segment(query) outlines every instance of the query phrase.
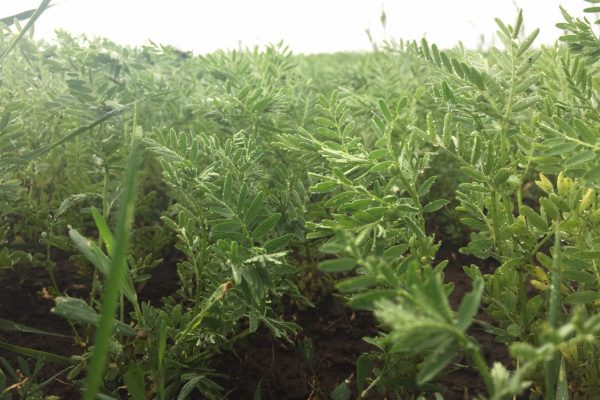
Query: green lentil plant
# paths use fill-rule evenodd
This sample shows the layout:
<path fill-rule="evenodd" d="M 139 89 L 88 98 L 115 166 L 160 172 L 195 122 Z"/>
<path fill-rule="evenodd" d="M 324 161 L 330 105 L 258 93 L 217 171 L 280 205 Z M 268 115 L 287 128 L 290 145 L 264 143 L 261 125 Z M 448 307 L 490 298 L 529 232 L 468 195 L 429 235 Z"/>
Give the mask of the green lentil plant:
<path fill-rule="evenodd" d="M 353 132 L 355 124 L 344 99 L 340 99 L 336 91 L 328 98 L 320 96 L 318 108 L 322 115 L 314 118 L 317 128 L 312 132 L 302 129 L 299 135 L 287 134 L 281 135 L 280 144 L 289 151 L 300 154 L 310 162 L 309 179 L 313 182 L 309 190 L 318 196 L 317 200 L 326 210 L 328 217 L 306 224 L 310 231 L 306 238 L 324 240 L 320 250 L 339 257 L 320 262 L 320 268 L 326 272 L 337 273 L 353 271 L 356 275 L 340 281 L 337 286 L 342 293 L 356 293 L 349 298 L 349 305 L 358 309 L 374 310 L 379 300 L 396 298 L 398 292 L 405 284 L 409 270 L 420 276 L 425 270 L 437 278 L 448 262 L 432 266 L 438 246 L 434 238 L 425 233 L 425 214 L 437 211 L 448 203 L 441 198 L 425 204 L 421 203 L 435 181 L 435 176 L 421 182 L 419 178 L 429 163 L 430 152 L 422 144 L 424 139 L 418 131 L 409 129 L 410 123 L 418 120 L 415 103 L 419 100 L 402 97 L 392 110 L 383 99 L 379 104 L 380 111 L 373 117 L 370 134 L 358 136 Z M 397 357 L 389 353 L 382 352 L 374 355 L 365 354 L 359 361 L 361 365 L 357 375 L 359 390 L 365 394 L 373 387 L 384 382 L 399 392 L 417 387 L 410 358 Z M 383 366 L 375 370 L 364 366 L 382 360 Z M 364 386 L 372 372 L 377 376 L 369 385 Z M 370 136 L 368 144 L 364 143 L 362 137 Z M 447 289 L 442 289 L 444 301 Z M 429 376 L 420 383 L 428 381 Z"/>
<path fill-rule="evenodd" d="M 22 357 L 17 357 L 17 363 L 18 367 L 16 370 L 5 358 L 0 358 L 0 397 L 4 400 L 11 400 L 15 398 L 42 398 L 42 391 L 52 383 L 57 378 L 68 370 L 68 368 L 57 373 L 49 378 L 42 380 L 39 376 L 45 364 L 43 358 L 38 358 L 32 369 L 27 361 Z"/>
<path fill-rule="evenodd" d="M 199 309 L 213 291 L 222 285 L 232 285 L 223 304 L 215 306 L 213 318 L 218 318 L 227 330 L 233 329 L 240 318 L 248 318 L 249 325 L 245 330 L 245 334 L 256 330 L 260 322 L 270 327 L 277 336 L 284 335 L 295 325 L 282 322 L 272 314 L 269 298 L 279 293 L 294 292 L 292 284 L 288 277 L 296 270 L 285 261 L 285 251 L 281 251 L 293 235 L 279 232 L 281 214 L 275 207 L 277 203 L 271 201 L 265 179 L 264 167 L 260 163 L 260 150 L 253 139 L 242 132 L 221 144 L 215 136 L 186 134 L 158 134 L 152 143 L 154 148 L 162 157 L 166 180 L 174 189 L 179 200 L 175 207 L 178 219 L 162 218 L 177 233 L 179 240 L 178 247 L 188 259 L 177 267 L 182 284 L 182 293 L 194 301 L 195 309 Z"/>
<path fill-rule="evenodd" d="M 462 50 L 445 52 L 423 40 L 417 51 L 440 70 L 433 90 L 446 111 L 441 132 L 436 128 L 433 116 L 428 117 L 427 131 L 431 138 L 431 144 L 454 156 L 460 164 L 460 170 L 469 177 L 456 192 L 463 223 L 473 230 L 469 244 L 460 251 L 483 259 L 492 258 L 501 264 L 493 274 L 487 277 L 483 299 L 487 313 L 494 318 L 498 326 L 488 327 L 503 343 L 526 342 L 543 347 L 548 341 L 548 332 L 575 317 L 568 307 L 576 305 L 592 306 L 592 298 L 577 293 L 588 285 L 596 285 L 583 277 L 596 270 L 595 262 L 587 257 L 588 252 L 596 248 L 597 226 L 586 208 L 592 204 L 597 180 L 597 167 L 592 166 L 598 141 L 591 122 L 597 119 L 596 111 L 583 106 L 595 101 L 590 71 L 579 58 L 574 61 L 566 50 L 528 51 L 537 34 L 537 29 L 521 39 L 522 17 L 520 12 L 513 27 L 498 21 L 499 35 L 507 50 L 502 52 L 491 50 L 485 58 Z M 565 354 L 562 350 L 543 362 L 544 398 L 557 398 L 565 383 L 561 381 L 565 374 L 577 382 L 573 386 L 585 385 L 586 377 L 578 376 L 578 367 L 568 362 L 560 370 Z M 528 190 L 536 174 L 541 174 L 537 184 L 548 195 Z M 545 174 L 558 174 L 556 192 Z M 528 286 L 528 280 L 539 289 L 542 293 L 532 293 Z M 560 86 L 545 77 L 558 75 Z M 550 56 L 559 67 L 552 71 Z M 596 347 L 593 340 L 587 346 Z"/>

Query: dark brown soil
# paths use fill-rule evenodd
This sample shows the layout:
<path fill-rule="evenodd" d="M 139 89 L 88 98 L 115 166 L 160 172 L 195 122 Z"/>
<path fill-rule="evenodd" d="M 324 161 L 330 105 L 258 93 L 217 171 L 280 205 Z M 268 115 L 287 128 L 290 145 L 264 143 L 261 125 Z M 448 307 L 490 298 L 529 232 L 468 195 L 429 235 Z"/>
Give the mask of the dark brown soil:
<path fill-rule="evenodd" d="M 55 302 L 47 296 L 47 288 L 51 285 L 47 272 L 42 269 L 28 269 L 25 277 L 13 270 L 3 270 L 0 276 L 1 287 L 0 294 L 0 317 L 49 332 L 67 335 L 73 334 L 66 320 L 49 313 Z M 4 332 L 0 330 L 0 341 L 5 343 L 52 353 L 67 356 L 81 353 L 81 348 L 76 345 L 74 339 L 54 337 L 28 333 Z M 79 399 L 80 395 L 73 385 L 61 376 L 56 380 L 49 393 L 60 394 L 62 399 Z M 80 288 L 74 273 L 59 267 L 56 272 L 59 287 L 71 289 L 71 293 Z M 59 372 L 64 366 L 51 363 L 47 363 L 41 376 L 47 378 Z M 0 357 L 5 358 L 14 368 L 17 355 L 0 347 Z M 30 361 L 29 365 L 32 369 L 36 361 Z"/>
<path fill-rule="evenodd" d="M 360 354 L 373 350 L 363 337 L 377 335 L 376 321 L 369 313 L 353 311 L 334 295 L 326 294 L 317 300 L 314 308 L 286 306 L 282 317 L 301 326 L 302 330 L 291 342 L 274 338 L 268 330 L 261 328 L 254 334 L 237 343 L 233 351 L 221 354 L 214 359 L 212 366 L 216 371 L 229 377 L 219 381 L 229 399 L 252 399 L 260 382 L 262 400 L 277 399 L 329 399 L 334 388 L 345 380 L 353 391 L 356 386 L 355 373 L 355 360 Z M 3 289 L 0 293 L 0 317 L 57 333 L 70 334 L 70 328 L 64 320 L 49 313 L 54 302 L 44 296 L 44 289 L 50 286 L 47 273 L 41 269 L 31 269 L 24 276 L 14 271 L 3 271 L 0 277 Z M 443 393 L 446 399 L 470 399 L 484 390 L 477 372 L 461 365 L 467 365 L 466 360 L 456 360 L 455 366 L 435 383 L 449 391 Z M 471 284 L 461 267 L 473 263 L 481 266 L 484 273 L 491 273 L 496 266 L 493 262 L 470 259 L 443 247 L 438 255 L 451 261 L 446 270 L 446 281 L 454 282 L 455 289 L 450 299 L 453 307 L 457 307 L 463 295 L 471 289 Z M 162 297 L 173 293 L 178 288 L 178 279 L 174 266 L 177 259 L 175 255 L 156 268 L 152 277 L 141 291 L 140 298 L 158 305 Z M 0 341 L 68 356 L 82 352 L 73 340 L 50 338 L 39 335 L 0 332 Z M 75 296 L 85 296 L 88 285 L 83 277 L 70 270 L 66 261 L 56 272 L 60 288 Z M 510 366 L 506 349 L 485 332 L 475 327 L 470 332 L 484 347 L 487 361 L 501 361 Z M 60 395 L 63 400 L 80 398 L 80 392 L 62 376 L 51 387 L 49 393 Z M 13 363 L 17 356 L 0 348 L 0 355 Z M 49 363 L 43 376 L 50 376 L 61 368 Z M 358 398 L 355 392 L 350 398 Z"/>
<path fill-rule="evenodd" d="M 445 246 L 440 249 L 438 256 L 440 260 L 445 259 L 449 260 L 449 264 L 445 270 L 445 282 L 454 282 L 455 288 L 449 299 L 452 308 L 457 310 L 463 296 L 472 290 L 471 281 L 461 267 L 473 264 L 478 265 L 483 274 L 492 274 L 499 264 L 494 260 L 480 260 L 476 258 L 459 254 L 456 246 L 452 249 Z M 485 390 L 482 380 L 477 371 L 466 366 L 458 368 L 458 365 L 467 365 L 469 360 L 458 360 L 453 370 L 440 378 L 440 385 L 448 389 L 452 394 L 445 399 L 471 399 L 476 394 L 484 394 Z M 506 346 L 495 341 L 494 336 L 473 324 L 468 332 L 481 345 L 485 357 L 489 364 L 496 361 L 502 363 L 507 367 L 512 364 Z M 490 323 L 492 322 L 484 312 L 480 311 L 476 318 Z"/>
<path fill-rule="evenodd" d="M 332 295 L 320 300 L 316 307 L 302 311 L 293 309 L 286 313 L 286 319 L 293 321 L 304 328 L 293 343 L 274 338 L 272 334 L 266 330 L 262 329 L 237 346 L 234 353 L 223 354 L 215 360 L 213 366 L 216 370 L 226 373 L 230 378 L 220 382 L 226 389 L 228 399 L 252 399 L 257 386 L 261 382 L 261 400 L 278 399 L 303 400 L 329 399 L 331 391 L 339 384 L 346 380 L 351 388 L 355 386 L 355 361 L 360 354 L 373 350 L 372 346 L 365 342 L 362 337 L 376 335 L 375 321 L 370 313 L 352 311 Z"/>

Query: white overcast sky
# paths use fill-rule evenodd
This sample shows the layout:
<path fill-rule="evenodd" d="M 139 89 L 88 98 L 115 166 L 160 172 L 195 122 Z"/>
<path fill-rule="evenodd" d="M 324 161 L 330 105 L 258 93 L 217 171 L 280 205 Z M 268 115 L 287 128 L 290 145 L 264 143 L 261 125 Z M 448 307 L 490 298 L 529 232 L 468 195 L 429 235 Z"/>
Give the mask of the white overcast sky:
<path fill-rule="evenodd" d="M 453 47 L 459 40 L 469 47 L 477 47 L 483 33 L 488 45 L 496 30 L 495 17 L 512 24 L 516 13 L 516 5 L 523 8 L 527 31 L 539 27 L 541 32 L 536 43 L 552 44 L 561 33 L 554 25 L 561 20 L 559 4 L 575 15 L 581 15 L 581 10 L 590 4 L 580 0 L 301 0 L 55 0 L 56 5 L 48 10 L 39 20 L 35 30 L 37 38 L 52 39 L 54 30 L 61 28 L 72 33 L 85 33 L 89 36 L 102 36 L 121 44 L 140 45 L 150 39 L 158 43 L 171 45 L 200 54 L 220 49 L 228 49 L 273 43 L 283 40 L 295 53 L 308 53 L 369 50 L 370 46 L 365 30 L 369 29 L 376 41 L 386 38 L 419 39 L 423 36 L 443 47 Z M 40 0 L 0 0 L 0 17 L 8 16 L 37 6 Z M 387 28 L 384 32 L 380 22 L 382 8 L 387 16 Z"/>

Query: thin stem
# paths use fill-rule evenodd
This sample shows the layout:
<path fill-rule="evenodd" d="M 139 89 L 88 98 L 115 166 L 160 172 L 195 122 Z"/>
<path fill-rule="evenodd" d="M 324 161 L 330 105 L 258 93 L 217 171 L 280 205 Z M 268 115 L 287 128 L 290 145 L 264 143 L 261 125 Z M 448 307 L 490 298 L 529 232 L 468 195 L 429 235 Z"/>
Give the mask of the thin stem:
<path fill-rule="evenodd" d="M 469 340 L 469 344 L 467 347 L 467 352 L 470 358 L 478 370 L 484 382 L 485 387 L 487 392 L 491 395 L 493 392 L 493 381 L 491 376 L 490 371 L 484 356 L 480 347 L 476 344 Z"/>
<path fill-rule="evenodd" d="M 558 328 L 560 322 L 561 298 L 560 289 L 562 278 L 560 262 L 560 221 L 556 220 L 555 225 L 552 269 L 550 291 L 550 295 L 548 311 L 548 324 L 554 329 Z M 554 400 L 560 364 L 560 356 L 556 352 L 551 359 L 545 362 L 544 368 L 545 382 L 545 398 L 549 400 Z"/>
<path fill-rule="evenodd" d="M 491 192 L 490 205 L 490 209 L 492 216 L 493 233 L 494 237 L 494 243 L 497 250 L 501 249 L 500 248 L 499 243 L 500 234 L 498 217 L 496 204 L 497 202 L 497 196 L 494 188 Z"/>

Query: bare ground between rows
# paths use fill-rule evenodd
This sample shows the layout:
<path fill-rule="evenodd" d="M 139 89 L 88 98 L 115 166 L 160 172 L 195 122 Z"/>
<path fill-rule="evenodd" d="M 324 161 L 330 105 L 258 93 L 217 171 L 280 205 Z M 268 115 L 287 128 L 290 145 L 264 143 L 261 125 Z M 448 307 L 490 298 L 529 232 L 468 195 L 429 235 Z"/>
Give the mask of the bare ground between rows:
<path fill-rule="evenodd" d="M 362 337 L 377 335 L 377 325 L 371 314 L 348 309 L 337 296 L 329 294 L 319 298 L 314 308 L 298 308 L 292 305 L 286 306 L 282 317 L 301 326 L 302 330 L 292 343 L 274 337 L 264 328 L 235 345 L 234 351 L 218 355 L 212 362 L 212 368 L 229 377 L 218 381 L 225 389 L 228 399 L 252 399 L 260 381 L 262 400 L 277 399 L 329 399 L 334 387 L 346 380 L 355 388 L 355 361 L 359 355 L 373 349 Z M 50 285 L 46 272 L 40 269 L 32 269 L 23 274 L 5 270 L 0 277 L 0 317 L 56 333 L 71 334 L 68 324 L 62 319 L 49 313 L 54 301 L 44 297 L 44 289 Z M 466 367 L 455 367 L 435 383 L 445 388 L 444 395 L 446 399 L 469 399 L 483 390 L 480 378 L 476 372 Z M 29 334 L 0 332 L 0 341 L 68 356 L 82 352 L 72 341 Z M 140 298 L 158 306 L 162 297 L 173 293 L 178 285 L 174 257 L 159 266 L 140 294 Z M 455 308 L 463 295 L 471 290 L 471 284 L 461 268 L 469 260 L 450 250 L 441 249 L 440 256 L 451 260 L 446 270 L 446 281 L 455 283 L 455 289 L 450 300 Z M 82 276 L 71 270 L 67 258 L 56 270 L 59 287 L 74 296 L 84 296 L 89 285 Z M 489 334 L 473 328 L 470 333 L 482 344 L 487 361 L 500 361 L 510 366 L 505 347 L 496 342 Z M 80 399 L 80 392 L 62 376 L 51 387 L 49 392 L 60 395 L 62 399 Z M 60 370 L 60 366 L 48 364 L 42 375 L 50 376 Z M 0 348 L 0 356 L 14 363 L 16 355 Z M 301 349 L 311 345 L 314 352 L 310 360 Z M 495 267 L 493 263 L 484 264 L 481 272 L 492 272 Z M 457 360 L 457 365 L 465 364 L 464 360 Z"/>

